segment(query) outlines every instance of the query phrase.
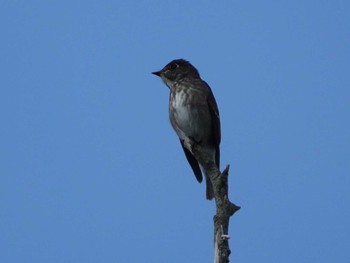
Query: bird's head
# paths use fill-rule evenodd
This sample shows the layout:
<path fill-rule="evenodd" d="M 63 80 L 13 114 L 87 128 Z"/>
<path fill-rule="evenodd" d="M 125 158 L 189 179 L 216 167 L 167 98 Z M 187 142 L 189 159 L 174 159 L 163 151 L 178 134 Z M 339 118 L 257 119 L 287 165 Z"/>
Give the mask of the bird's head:
<path fill-rule="evenodd" d="M 162 70 L 154 72 L 152 72 L 152 74 L 156 75 L 162 78 L 162 79 L 166 84 L 169 87 L 174 83 L 186 77 L 194 78 L 198 78 L 200 77 L 199 73 L 195 67 L 193 66 L 187 61 L 183 59 L 176 59 L 167 64 Z"/>

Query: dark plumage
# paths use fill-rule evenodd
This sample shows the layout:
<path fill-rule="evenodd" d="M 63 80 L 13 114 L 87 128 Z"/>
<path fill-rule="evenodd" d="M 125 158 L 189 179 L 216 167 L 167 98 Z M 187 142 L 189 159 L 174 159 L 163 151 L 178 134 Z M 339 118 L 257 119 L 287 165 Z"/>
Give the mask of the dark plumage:
<path fill-rule="evenodd" d="M 214 162 L 219 169 L 220 163 L 220 150 L 219 148 L 221 137 L 219 111 L 213 94 L 208 84 L 200 78 L 199 71 L 187 61 L 182 59 L 178 59 L 172 61 L 161 70 L 153 73 L 161 78 L 170 89 L 169 114 L 171 124 L 178 136 L 186 157 L 198 181 L 202 182 L 202 174 L 200 165 L 191 152 L 184 147 L 184 141 L 186 137 L 192 141 L 200 145 L 204 154 Z M 207 199 L 212 199 L 214 196 L 212 185 L 208 176 L 206 174 L 206 182 L 207 188 L 206 195 Z"/>

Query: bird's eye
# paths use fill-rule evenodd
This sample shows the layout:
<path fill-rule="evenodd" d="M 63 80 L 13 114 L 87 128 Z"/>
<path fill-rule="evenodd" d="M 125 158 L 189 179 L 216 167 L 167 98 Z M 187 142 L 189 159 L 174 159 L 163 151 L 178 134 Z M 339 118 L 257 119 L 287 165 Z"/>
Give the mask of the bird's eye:
<path fill-rule="evenodd" d="M 178 66 L 179 68 L 179 65 L 175 63 L 174 63 L 170 65 L 170 70 L 173 70 L 177 68 Z"/>

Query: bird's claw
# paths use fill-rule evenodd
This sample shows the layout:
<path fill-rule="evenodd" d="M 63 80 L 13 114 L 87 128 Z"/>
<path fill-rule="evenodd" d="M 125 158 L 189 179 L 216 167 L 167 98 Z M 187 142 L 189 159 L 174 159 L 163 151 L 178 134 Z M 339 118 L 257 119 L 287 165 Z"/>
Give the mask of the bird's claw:
<path fill-rule="evenodd" d="M 186 137 L 185 136 L 183 143 L 186 149 L 188 149 L 193 155 L 193 148 L 194 144 L 192 140 L 190 138 Z"/>

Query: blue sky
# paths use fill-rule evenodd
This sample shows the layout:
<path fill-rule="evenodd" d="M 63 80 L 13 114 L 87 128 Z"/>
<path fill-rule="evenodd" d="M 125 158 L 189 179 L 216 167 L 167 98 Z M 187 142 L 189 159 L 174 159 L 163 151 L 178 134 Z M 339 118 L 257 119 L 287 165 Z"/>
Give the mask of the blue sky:
<path fill-rule="evenodd" d="M 1 75 L 0 118 L 0 262 L 212 262 L 214 202 L 205 201 L 205 186 L 197 183 L 168 120 L 168 90 L 161 81 L 149 73 L 161 68 L 173 58 L 189 59 L 199 70 L 214 92 L 220 110 L 222 126 L 221 164 L 230 164 L 230 199 L 243 207 L 230 221 L 231 262 L 349 262 L 350 232 L 350 88 L 350 1 L 109 1 L 4 1 L 0 2 L 0 69 Z"/>

